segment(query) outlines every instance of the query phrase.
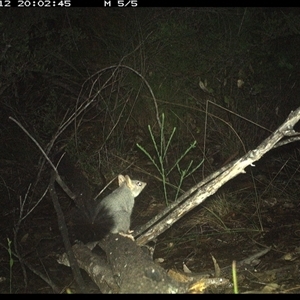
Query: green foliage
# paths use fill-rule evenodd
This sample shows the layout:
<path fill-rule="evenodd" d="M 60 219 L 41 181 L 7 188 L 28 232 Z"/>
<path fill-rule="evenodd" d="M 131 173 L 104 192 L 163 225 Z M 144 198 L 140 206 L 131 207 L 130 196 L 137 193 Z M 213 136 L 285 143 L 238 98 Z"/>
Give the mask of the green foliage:
<path fill-rule="evenodd" d="M 232 266 L 232 271 L 233 285 L 234 291 L 233 289 L 234 294 L 238 294 L 239 293 L 238 290 L 237 272 L 236 265 L 236 261 L 233 261 Z"/>
<path fill-rule="evenodd" d="M 168 159 L 168 150 L 171 144 L 176 129 L 175 126 L 167 142 L 165 139 L 165 135 L 164 131 L 165 125 L 165 118 L 163 113 L 162 115 L 160 133 L 160 137 L 159 142 L 156 141 L 151 128 L 148 124 L 148 128 L 151 138 L 156 154 L 156 158 L 152 157 L 150 153 L 144 148 L 141 145 L 137 144 L 137 147 L 148 157 L 159 173 L 162 181 L 165 200 L 167 205 L 169 204 L 167 189 L 168 181 L 168 177 L 172 171 L 176 168 L 180 176 L 179 182 L 176 188 L 176 193 L 175 200 L 176 200 L 181 189 L 182 184 L 184 180 L 191 175 L 200 167 L 203 162 L 202 161 L 197 165 L 192 168 L 193 160 L 190 161 L 187 167 L 183 170 L 180 166 L 180 163 L 185 156 L 195 147 L 196 141 L 193 142 L 176 160 L 172 166 L 169 166 Z M 172 184 L 173 188 L 176 185 Z"/>

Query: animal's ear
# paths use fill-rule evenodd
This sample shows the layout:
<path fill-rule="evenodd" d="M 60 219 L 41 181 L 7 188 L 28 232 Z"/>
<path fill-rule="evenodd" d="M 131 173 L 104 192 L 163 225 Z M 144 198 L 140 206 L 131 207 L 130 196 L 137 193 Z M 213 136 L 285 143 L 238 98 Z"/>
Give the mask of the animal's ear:
<path fill-rule="evenodd" d="M 127 175 L 125 175 L 125 177 L 126 185 L 132 190 L 134 188 L 134 184 L 132 183 L 131 178 Z"/>
<path fill-rule="evenodd" d="M 119 174 L 118 177 L 118 182 L 119 186 L 123 185 L 126 181 L 126 178 L 121 174 Z"/>

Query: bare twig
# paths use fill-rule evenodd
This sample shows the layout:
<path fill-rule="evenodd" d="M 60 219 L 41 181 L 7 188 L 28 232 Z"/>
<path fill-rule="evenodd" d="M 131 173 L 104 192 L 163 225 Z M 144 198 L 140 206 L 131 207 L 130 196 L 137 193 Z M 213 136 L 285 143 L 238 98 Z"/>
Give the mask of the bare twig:
<path fill-rule="evenodd" d="M 16 123 L 29 137 L 37 146 L 44 156 L 49 163 L 53 170 L 49 185 L 49 189 L 52 200 L 57 214 L 59 226 L 62 236 L 63 240 L 68 256 L 73 273 L 75 279 L 78 285 L 79 289 L 84 290 L 84 282 L 74 256 L 72 249 L 71 244 L 69 240 L 67 227 L 65 222 L 63 213 L 60 206 L 55 190 L 54 185 L 55 179 L 61 186 L 72 194 L 72 193 L 60 177 L 58 173 L 56 168 L 48 156 L 39 144 L 21 124 L 13 118 L 11 116 L 10 119 Z M 28 214 L 33 211 L 33 210 L 40 201 L 23 217 L 23 211 L 26 200 L 26 196 L 24 202 L 20 201 L 20 214 L 18 222 L 16 226 L 15 233 L 15 237 L 14 241 L 16 246 L 17 244 L 16 238 L 18 230 L 21 223 Z M 17 255 L 21 258 L 16 248 Z M 26 278 L 26 276 L 23 277 Z"/>
<path fill-rule="evenodd" d="M 85 291 L 85 286 L 79 267 L 75 258 L 69 238 L 68 231 L 65 220 L 63 212 L 59 203 L 54 184 L 56 179 L 56 175 L 53 171 L 52 174 L 49 185 L 49 189 L 53 204 L 57 215 L 58 223 L 58 224 L 62 237 L 66 251 L 74 277 L 80 291 L 83 292 Z"/>

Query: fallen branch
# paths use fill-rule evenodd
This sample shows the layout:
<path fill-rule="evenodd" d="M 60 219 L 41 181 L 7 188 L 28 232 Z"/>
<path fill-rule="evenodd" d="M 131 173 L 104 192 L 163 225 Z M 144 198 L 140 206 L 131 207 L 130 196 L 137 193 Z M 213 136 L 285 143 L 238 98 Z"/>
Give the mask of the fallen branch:
<path fill-rule="evenodd" d="M 105 252 L 107 256 L 100 256 L 92 252 L 86 245 L 80 244 L 74 245 L 72 248 L 79 266 L 87 272 L 92 280 L 96 283 L 102 293 L 187 293 L 189 288 L 190 282 L 185 283 L 181 283 L 171 278 L 164 269 L 154 262 L 146 252 L 134 242 L 130 239 L 117 234 L 110 234 L 106 239 L 101 242 L 101 247 Z M 66 254 L 63 254 L 58 261 L 60 264 L 69 265 Z"/>
<path fill-rule="evenodd" d="M 300 107 L 294 111 L 292 111 L 284 123 L 255 149 L 250 151 L 242 157 L 230 163 L 214 173 L 193 187 L 181 196 L 178 200 L 168 207 L 148 223 L 135 230 L 134 236 L 138 245 L 144 245 L 158 236 L 168 229 L 179 219 L 194 208 L 203 202 L 207 198 L 217 192 L 219 188 L 227 182 L 241 173 L 245 173 L 245 168 L 250 165 L 250 166 L 254 167 L 253 163 L 261 158 L 266 153 L 274 148 L 300 139 L 299 134 L 293 128 L 300 118 Z M 282 138 L 286 138 L 282 142 Z"/>

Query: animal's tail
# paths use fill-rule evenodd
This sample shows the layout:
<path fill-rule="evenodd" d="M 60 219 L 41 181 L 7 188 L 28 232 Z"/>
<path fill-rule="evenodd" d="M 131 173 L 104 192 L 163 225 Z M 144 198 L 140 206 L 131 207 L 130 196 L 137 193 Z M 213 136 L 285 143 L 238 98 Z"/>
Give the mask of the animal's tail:
<path fill-rule="evenodd" d="M 69 233 L 73 241 L 74 240 L 79 240 L 85 243 L 99 241 L 104 238 L 108 234 L 109 234 L 112 229 L 114 225 L 112 216 L 108 213 L 106 209 L 101 209 L 97 216 L 93 220 L 85 214 L 83 213 L 76 207 L 74 211 L 71 216 L 71 219 L 69 223 Z"/>

